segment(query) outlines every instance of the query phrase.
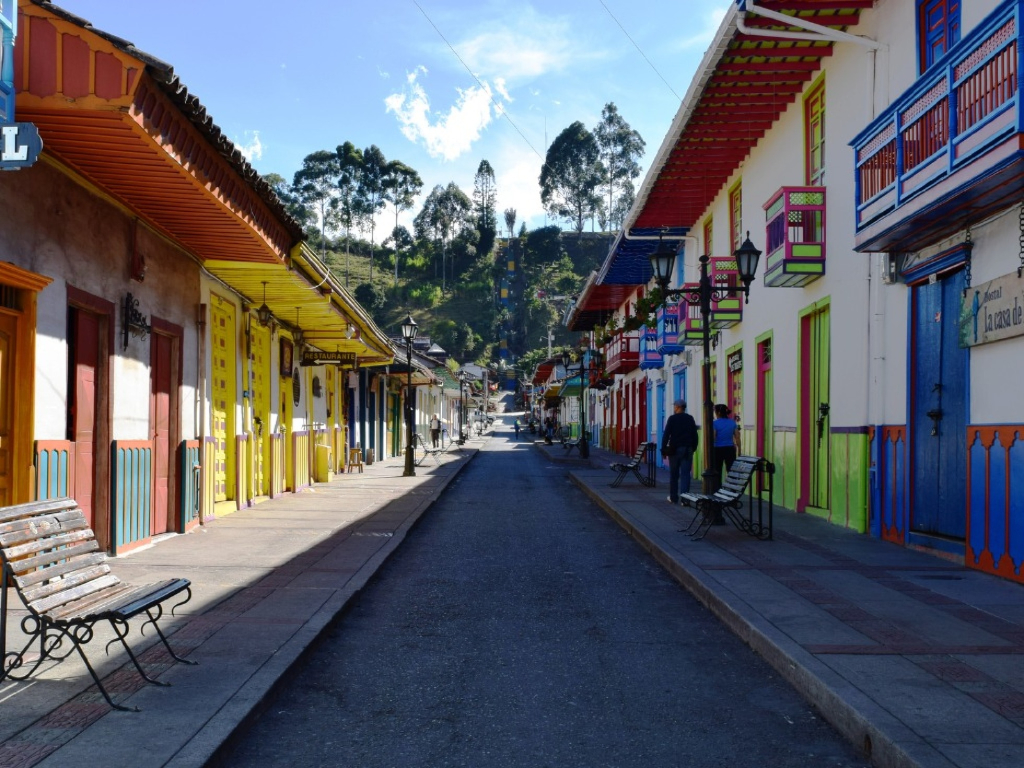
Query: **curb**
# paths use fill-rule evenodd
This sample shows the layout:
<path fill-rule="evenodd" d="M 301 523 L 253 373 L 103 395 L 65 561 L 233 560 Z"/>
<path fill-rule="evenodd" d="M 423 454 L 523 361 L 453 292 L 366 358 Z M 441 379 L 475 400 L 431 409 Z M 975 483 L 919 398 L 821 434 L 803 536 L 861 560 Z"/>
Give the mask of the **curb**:
<path fill-rule="evenodd" d="M 785 679 L 845 738 L 861 751 L 864 757 L 879 768 L 923 768 L 927 766 L 948 765 L 947 761 L 902 723 L 883 710 L 868 697 L 781 633 L 740 598 L 712 580 L 696 565 L 675 559 L 659 544 L 655 536 L 625 515 L 571 471 L 571 481 L 600 507 L 654 558 L 668 573 Z"/>
<path fill-rule="evenodd" d="M 478 448 L 468 456 L 466 462 L 445 478 L 432 496 L 426 499 L 394 532 L 389 541 L 359 568 L 343 589 L 325 603 L 279 651 L 265 662 L 235 694 L 164 765 L 170 768 L 200 768 L 220 765 L 230 754 L 240 736 L 266 709 L 290 673 L 297 669 L 307 651 L 319 643 L 334 620 L 338 618 L 401 544 L 411 530 L 479 452 Z"/>

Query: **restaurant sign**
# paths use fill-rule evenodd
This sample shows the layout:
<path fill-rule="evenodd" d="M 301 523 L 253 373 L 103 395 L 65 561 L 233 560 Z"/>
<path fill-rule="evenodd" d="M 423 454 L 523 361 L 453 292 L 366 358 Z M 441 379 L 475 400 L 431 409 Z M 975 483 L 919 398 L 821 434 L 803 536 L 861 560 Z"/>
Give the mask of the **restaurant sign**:
<path fill-rule="evenodd" d="M 960 346 L 964 348 L 1024 335 L 1024 279 L 1015 272 L 986 283 L 968 288 L 962 304 L 960 323 Z"/>
<path fill-rule="evenodd" d="M 355 366 L 356 360 L 356 353 L 307 350 L 303 352 L 301 363 L 302 366 L 314 366 L 328 364 L 333 364 L 343 366 Z"/>

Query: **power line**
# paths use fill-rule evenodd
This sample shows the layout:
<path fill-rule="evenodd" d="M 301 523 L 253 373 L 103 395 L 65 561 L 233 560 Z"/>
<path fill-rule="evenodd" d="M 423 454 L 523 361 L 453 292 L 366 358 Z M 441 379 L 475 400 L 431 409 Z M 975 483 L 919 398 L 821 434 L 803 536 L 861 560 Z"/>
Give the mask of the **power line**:
<path fill-rule="evenodd" d="M 435 30 L 451 51 L 474 80 L 488 94 L 489 102 L 512 126 L 534 153 L 544 162 L 545 158 L 537 151 L 511 118 L 504 106 L 498 105 L 490 95 L 491 91 L 490 87 L 485 85 L 470 68 L 422 7 L 417 0 L 412 0 L 421 13 Z"/>
<path fill-rule="evenodd" d="M 608 7 L 604 0 L 599 0 L 602 6 L 624 34 L 629 40 L 652 69 L 669 89 L 678 101 L 681 101 L 681 97 L 677 94 L 665 78 L 661 74 L 637 43 L 633 39 Z"/>

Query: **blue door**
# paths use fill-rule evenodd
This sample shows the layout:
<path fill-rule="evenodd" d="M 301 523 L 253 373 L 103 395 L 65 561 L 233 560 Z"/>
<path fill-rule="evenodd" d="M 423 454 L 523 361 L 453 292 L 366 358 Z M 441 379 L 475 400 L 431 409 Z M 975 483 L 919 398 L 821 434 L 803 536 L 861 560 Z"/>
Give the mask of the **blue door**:
<path fill-rule="evenodd" d="M 924 283 L 913 287 L 913 326 L 912 330 L 910 426 L 913 480 L 910 531 L 962 541 L 965 535 L 966 511 L 966 447 L 968 351 L 959 346 L 958 322 L 964 286 L 964 271 L 959 271 L 933 283 Z"/>

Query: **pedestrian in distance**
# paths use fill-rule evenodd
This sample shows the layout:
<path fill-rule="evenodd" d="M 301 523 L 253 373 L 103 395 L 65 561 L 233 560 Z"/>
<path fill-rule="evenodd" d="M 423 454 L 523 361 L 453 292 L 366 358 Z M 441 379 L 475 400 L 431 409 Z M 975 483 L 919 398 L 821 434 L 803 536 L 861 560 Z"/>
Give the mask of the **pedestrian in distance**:
<path fill-rule="evenodd" d="M 720 478 L 724 475 L 723 464 L 726 472 L 730 469 L 737 456 L 740 443 L 739 427 L 728 406 L 724 404 L 717 404 L 714 408 L 715 418 L 712 425 L 714 440 L 712 456 L 712 471 L 718 473 Z"/>
<path fill-rule="evenodd" d="M 520 425 L 518 417 L 514 422 L 514 427 L 515 439 L 517 442 L 519 437 L 520 431 Z"/>
<path fill-rule="evenodd" d="M 668 418 L 665 425 L 661 449 L 661 455 L 669 460 L 670 482 L 668 502 L 679 504 L 680 494 L 689 492 L 694 452 L 698 444 L 698 435 L 696 423 L 692 416 L 686 412 L 686 403 L 682 400 L 676 400 L 673 407 L 674 411 Z"/>
<path fill-rule="evenodd" d="M 439 444 L 441 428 L 441 423 L 438 415 L 434 414 L 429 423 L 430 434 L 433 448 L 438 448 Z"/>

